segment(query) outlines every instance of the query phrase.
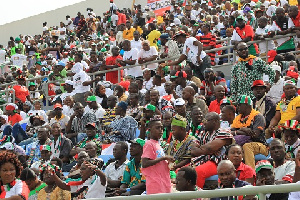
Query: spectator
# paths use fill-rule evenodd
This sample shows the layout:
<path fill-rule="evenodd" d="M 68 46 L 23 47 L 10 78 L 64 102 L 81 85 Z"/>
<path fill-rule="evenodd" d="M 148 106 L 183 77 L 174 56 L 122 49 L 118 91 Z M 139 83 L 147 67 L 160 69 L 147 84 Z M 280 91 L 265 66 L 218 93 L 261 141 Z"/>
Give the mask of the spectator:
<path fill-rule="evenodd" d="M 195 191 L 199 190 L 197 186 L 196 187 L 197 174 L 194 168 L 190 167 L 183 167 L 179 169 L 176 178 L 176 190 L 179 191 Z"/>

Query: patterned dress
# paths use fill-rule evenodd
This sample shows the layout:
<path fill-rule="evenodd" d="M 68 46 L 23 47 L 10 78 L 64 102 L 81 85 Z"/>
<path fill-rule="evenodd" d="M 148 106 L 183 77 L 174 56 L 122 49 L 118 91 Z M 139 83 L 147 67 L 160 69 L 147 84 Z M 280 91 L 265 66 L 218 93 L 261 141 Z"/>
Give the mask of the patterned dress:
<path fill-rule="evenodd" d="M 120 131 L 121 134 L 119 135 L 113 135 L 108 138 L 113 142 L 124 141 L 126 141 L 131 140 L 135 138 L 136 130 L 138 128 L 138 124 L 136 120 L 133 117 L 129 116 L 124 116 L 126 117 L 118 118 L 116 116 L 116 118 L 108 127 L 112 129 L 112 131 Z"/>
<path fill-rule="evenodd" d="M 274 70 L 261 59 L 257 57 L 251 59 L 247 62 L 248 61 L 240 61 L 236 63 L 237 64 L 233 66 L 231 70 L 231 84 L 232 100 L 236 101 L 239 96 L 242 95 L 247 95 L 251 97 L 251 99 L 255 98 L 252 92 L 251 88 L 253 81 L 258 80 L 262 80 L 263 78 L 263 74 L 269 75 L 269 81 L 272 86 L 273 83 L 275 78 L 275 74 Z"/>

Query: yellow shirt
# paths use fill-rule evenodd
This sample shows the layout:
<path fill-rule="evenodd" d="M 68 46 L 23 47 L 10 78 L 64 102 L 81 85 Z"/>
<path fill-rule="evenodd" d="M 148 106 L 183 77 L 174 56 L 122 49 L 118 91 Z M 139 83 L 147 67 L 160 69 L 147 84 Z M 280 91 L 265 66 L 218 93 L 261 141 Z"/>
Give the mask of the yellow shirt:
<path fill-rule="evenodd" d="M 157 50 L 157 48 L 158 48 L 156 44 L 161 34 L 159 31 L 155 30 L 151 31 L 147 36 L 147 40 L 150 42 L 150 46 L 155 46 Z"/>
<path fill-rule="evenodd" d="M 298 1 L 296 0 L 289 0 L 289 5 L 292 6 L 298 6 Z"/>
<path fill-rule="evenodd" d="M 134 36 L 133 38 L 133 34 L 136 29 L 132 27 L 128 30 L 124 30 L 123 33 L 123 37 L 126 41 L 126 39 L 129 40 L 133 40 Z"/>
<path fill-rule="evenodd" d="M 280 111 L 281 115 L 281 119 L 279 123 L 282 124 L 286 122 L 284 121 L 290 120 L 294 117 L 296 116 L 296 112 L 297 108 L 300 108 L 300 96 L 298 96 L 291 100 L 291 101 L 287 106 L 286 108 L 281 100 L 277 105 L 276 110 L 276 111 Z"/>

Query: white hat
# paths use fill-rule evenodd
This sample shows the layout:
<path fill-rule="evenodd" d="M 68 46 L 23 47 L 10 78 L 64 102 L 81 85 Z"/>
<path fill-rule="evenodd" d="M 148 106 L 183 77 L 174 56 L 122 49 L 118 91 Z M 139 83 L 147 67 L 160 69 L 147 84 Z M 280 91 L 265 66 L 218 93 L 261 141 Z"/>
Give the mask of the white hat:
<path fill-rule="evenodd" d="M 145 10 L 150 8 L 149 7 L 149 6 L 145 6 Z"/>
<path fill-rule="evenodd" d="M 167 31 L 171 30 L 171 27 L 167 27 L 166 29 Z"/>
<path fill-rule="evenodd" d="M 181 106 L 185 105 L 185 101 L 181 98 L 179 98 L 175 100 L 174 105 L 175 106 Z"/>
<path fill-rule="evenodd" d="M 175 17 L 174 22 L 176 25 L 181 25 L 181 21 L 177 18 L 176 19 Z"/>
<path fill-rule="evenodd" d="M 281 72 L 281 67 L 278 65 L 271 65 L 271 66 L 274 71 L 278 71 Z"/>
<path fill-rule="evenodd" d="M 271 4 L 276 5 L 276 1 L 275 0 L 271 0 L 270 3 Z"/>
<path fill-rule="evenodd" d="M 176 26 L 175 23 L 171 23 L 170 26 L 173 27 L 171 26 Z"/>

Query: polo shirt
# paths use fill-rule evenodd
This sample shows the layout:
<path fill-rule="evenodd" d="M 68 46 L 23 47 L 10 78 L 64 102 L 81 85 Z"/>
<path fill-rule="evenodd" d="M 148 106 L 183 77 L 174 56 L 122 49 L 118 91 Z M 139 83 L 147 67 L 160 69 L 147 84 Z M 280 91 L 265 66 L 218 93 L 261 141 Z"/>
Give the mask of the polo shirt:
<path fill-rule="evenodd" d="M 254 178 L 256 177 L 256 173 L 254 169 L 247 165 L 242 162 L 241 162 L 239 166 L 236 170 L 236 177 L 240 180 L 245 181 L 245 180 L 250 178 Z"/>
<path fill-rule="evenodd" d="M 209 106 L 209 112 L 216 112 L 216 113 L 220 114 L 220 110 L 221 100 L 219 103 L 217 100 L 216 98 L 216 100 L 212 101 Z"/>
<path fill-rule="evenodd" d="M 300 108 L 300 96 L 296 96 L 295 98 L 291 100 L 289 104 L 286 107 L 285 104 L 284 105 L 283 101 L 281 101 L 277 104 L 276 111 L 280 111 L 281 115 L 281 119 L 279 123 L 279 124 L 283 124 L 286 122 L 284 121 L 290 120 L 294 117 L 296 116 L 296 112 L 297 108 Z"/>
<path fill-rule="evenodd" d="M 26 101 L 26 97 L 30 95 L 27 87 L 26 86 L 16 85 L 14 86 L 13 87 L 14 91 L 15 89 L 15 94 L 16 98 L 18 98 L 24 103 Z"/>
<path fill-rule="evenodd" d="M 241 41 L 246 38 L 248 37 L 252 38 L 251 39 L 252 42 L 254 37 L 254 32 L 252 27 L 249 25 L 244 25 L 246 26 L 242 29 L 241 30 L 238 26 L 233 32 L 233 35 L 231 40 L 234 41 Z M 254 55 L 258 54 L 259 52 L 257 44 L 256 43 L 249 46 L 249 54 Z"/>
<path fill-rule="evenodd" d="M 291 183 L 293 182 L 293 178 L 295 171 L 295 161 L 287 160 L 283 165 L 276 167 L 274 167 L 275 179 L 276 180 L 282 180 L 289 181 Z"/>
<path fill-rule="evenodd" d="M 196 36 L 196 37 L 203 45 L 203 47 L 212 46 L 214 48 L 216 48 L 216 36 L 211 34 L 210 31 L 208 34 L 200 36 Z M 216 53 L 214 52 L 210 52 L 212 53 L 206 53 L 210 56 L 212 65 L 214 65 L 215 57 Z"/>
<path fill-rule="evenodd" d="M 127 159 L 125 162 L 116 169 L 115 164 L 116 166 L 116 161 L 109 164 L 106 168 L 104 174 L 105 172 L 106 177 L 111 179 L 113 180 L 117 180 L 121 179 L 121 181 L 126 167 L 129 162 Z"/>

